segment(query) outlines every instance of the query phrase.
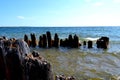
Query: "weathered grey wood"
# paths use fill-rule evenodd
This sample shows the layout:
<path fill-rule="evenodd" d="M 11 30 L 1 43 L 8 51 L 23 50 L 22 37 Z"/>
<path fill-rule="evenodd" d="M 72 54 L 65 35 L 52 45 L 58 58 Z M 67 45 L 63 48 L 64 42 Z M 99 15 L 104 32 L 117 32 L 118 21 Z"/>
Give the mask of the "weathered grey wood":
<path fill-rule="evenodd" d="M 37 43 L 36 41 L 36 37 L 35 34 L 31 34 L 31 45 L 32 47 L 36 47 Z"/>
<path fill-rule="evenodd" d="M 55 33 L 54 40 L 54 47 L 58 48 L 59 46 L 59 38 L 57 33 Z"/>
<path fill-rule="evenodd" d="M 43 48 L 46 48 L 47 46 L 47 39 L 46 34 L 43 34 Z"/>
<path fill-rule="evenodd" d="M 30 53 L 30 50 L 27 44 L 24 40 L 14 40 L 16 39 L 7 40 L 1 39 L 0 42 L 0 80 L 53 80 L 53 76 L 50 63 L 47 62 L 44 58 L 40 56 L 38 52 L 34 51 L 35 52 Z M 9 41 L 11 41 L 10 45 L 9 43 L 8 45 Z"/>
<path fill-rule="evenodd" d="M 5 63 L 3 51 L 2 47 L 0 47 L 0 80 L 4 80 L 6 77 L 6 76 Z"/>
<path fill-rule="evenodd" d="M 46 32 L 47 38 L 48 48 L 51 48 L 52 46 L 52 40 L 50 31 L 48 31 Z"/>

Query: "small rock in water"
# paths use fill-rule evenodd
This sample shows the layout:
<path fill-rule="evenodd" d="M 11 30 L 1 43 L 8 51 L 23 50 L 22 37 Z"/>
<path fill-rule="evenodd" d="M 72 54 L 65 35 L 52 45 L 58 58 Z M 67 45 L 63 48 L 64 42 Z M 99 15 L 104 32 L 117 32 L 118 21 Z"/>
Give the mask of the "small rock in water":
<path fill-rule="evenodd" d="M 72 76 L 67 77 L 64 75 L 56 75 L 55 78 L 55 80 L 74 80 L 76 79 Z"/>

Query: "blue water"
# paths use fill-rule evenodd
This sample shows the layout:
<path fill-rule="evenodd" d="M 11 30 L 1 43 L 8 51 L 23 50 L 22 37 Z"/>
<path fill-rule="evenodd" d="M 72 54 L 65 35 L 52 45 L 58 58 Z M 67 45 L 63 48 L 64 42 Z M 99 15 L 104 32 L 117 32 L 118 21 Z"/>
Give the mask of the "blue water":
<path fill-rule="evenodd" d="M 85 38 L 89 37 L 94 38 L 104 36 L 108 36 L 110 39 L 110 41 L 114 41 L 114 42 L 118 41 L 119 43 L 120 39 L 120 27 L 0 27 L 0 36 L 6 36 L 10 38 L 14 37 L 19 38 L 21 38 L 25 35 L 23 34 L 27 34 L 29 35 L 31 33 L 35 33 L 37 37 L 38 36 L 42 34 L 46 33 L 46 31 L 50 31 L 52 34 L 53 35 L 56 33 L 58 33 L 60 38 L 68 37 L 69 34 L 76 34 L 81 38 Z"/>
<path fill-rule="evenodd" d="M 117 51 L 118 53 L 120 50 L 119 51 L 120 47 L 120 27 L 0 27 L 0 36 L 5 36 L 9 38 L 14 38 L 12 37 L 19 38 L 23 38 L 25 33 L 26 34 L 29 36 L 30 39 L 30 33 L 35 33 L 35 34 L 38 40 L 39 38 L 39 36 L 46 33 L 46 31 L 50 31 L 52 35 L 52 39 L 53 38 L 55 33 L 58 33 L 59 37 L 60 38 L 65 39 L 63 38 L 67 38 L 69 34 L 73 34 L 71 35 L 77 34 L 79 36 L 80 40 L 85 40 L 87 38 L 100 38 L 102 36 L 106 36 L 110 38 L 110 47 L 108 51 L 112 52 L 116 51 L 115 52 Z"/>
<path fill-rule="evenodd" d="M 90 80 L 119 80 L 120 78 L 120 38 L 120 27 L 0 27 L 0 36 L 5 36 L 8 38 L 23 38 L 26 33 L 29 37 L 30 40 L 30 33 L 35 33 L 35 34 L 38 40 L 39 36 L 46 33 L 46 31 L 50 31 L 52 35 L 52 39 L 53 38 L 55 33 L 58 33 L 59 37 L 63 39 L 68 37 L 69 34 L 73 34 L 72 35 L 76 34 L 78 35 L 81 42 L 84 40 L 90 39 L 94 39 L 99 38 L 102 36 L 106 36 L 110 38 L 110 40 L 109 49 L 105 50 L 97 49 L 94 42 L 94 48 L 92 49 L 85 49 L 82 47 L 81 47 L 78 49 L 69 49 L 65 48 L 53 49 L 55 48 L 49 49 L 42 49 L 36 48 L 36 50 L 40 52 L 40 54 L 48 60 L 52 64 L 54 75 L 57 74 L 59 74 L 72 75 L 76 77 L 76 80 L 89 80 L 89 79 L 90 78 L 94 78 Z"/>

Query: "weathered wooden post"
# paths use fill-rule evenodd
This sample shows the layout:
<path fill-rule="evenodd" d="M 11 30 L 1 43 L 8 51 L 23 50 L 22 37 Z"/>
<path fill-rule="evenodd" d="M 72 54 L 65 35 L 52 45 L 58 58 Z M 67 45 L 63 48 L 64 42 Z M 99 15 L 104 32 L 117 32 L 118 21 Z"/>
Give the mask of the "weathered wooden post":
<path fill-rule="evenodd" d="M 28 44 L 29 40 L 27 35 L 25 33 L 24 37 L 24 41 Z"/>
<path fill-rule="evenodd" d="M 86 45 L 86 41 L 83 41 L 83 46 L 85 49 Z"/>
<path fill-rule="evenodd" d="M 24 36 L 24 41 L 29 45 L 27 46 L 31 46 L 31 42 L 26 34 Z"/>
<path fill-rule="evenodd" d="M 93 44 L 93 42 L 92 41 L 88 41 L 88 48 L 92 48 Z"/>
<path fill-rule="evenodd" d="M 74 48 L 78 48 L 79 46 L 79 39 L 77 35 L 75 33 L 74 38 Z"/>
<path fill-rule="evenodd" d="M 6 71 L 5 66 L 6 68 L 5 64 L 4 53 L 2 47 L 0 47 L 0 80 L 5 80 L 6 78 Z"/>
<path fill-rule="evenodd" d="M 64 42 L 63 45 L 64 43 L 63 47 L 68 47 L 68 40 L 69 39 L 65 38 Z"/>
<path fill-rule="evenodd" d="M 50 63 L 49 63 L 46 61 L 40 56 L 39 56 L 38 52 L 33 52 L 32 55 L 30 55 L 26 56 L 25 60 L 26 62 L 25 66 L 27 66 L 26 70 L 27 68 L 27 72 L 28 71 L 30 72 L 28 73 L 27 74 L 29 78 L 29 80 L 53 80 L 53 76 Z"/>
<path fill-rule="evenodd" d="M 101 41 L 99 39 L 96 41 L 97 47 L 97 48 L 101 48 Z"/>
<path fill-rule="evenodd" d="M 57 33 L 55 33 L 54 40 L 54 47 L 58 48 L 59 46 L 59 38 Z"/>
<path fill-rule="evenodd" d="M 68 47 L 74 48 L 73 47 L 73 41 L 74 43 L 72 36 L 73 35 L 69 35 L 68 40 Z"/>
<path fill-rule="evenodd" d="M 31 34 L 31 45 L 32 47 L 36 47 L 37 43 L 36 44 L 36 39 L 35 34 Z"/>
<path fill-rule="evenodd" d="M 39 56 L 39 53 L 35 51 L 32 52 L 32 54 L 26 54 L 30 52 L 29 51 L 27 44 L 22 40 L 11 40 L 12 42 L 12 46 L 6 44 L 9 43 L 9 40 L 6 41 L 7 40 L 0 40 L 0 80 L 53 80 L 53 76 L 50 63 L 47 62 L 43 57 Z M 5 42 L 5 45 L 4 43 Z"/>
<path fill-rule="evenodd" d="M 7 37 L 3 36 L 1 37 L 5 40 L 7 40 Z"/>
<path fill-rule="evenodd" d="M 97 48 L 100 48 L 107 49 L 109 44 L 109 38 L 107 37 L 101 37 L 101 38 L 97 40 L 96 45 L 97 43 Z"/>
<path fill-rule="evenodd" d="M 24 80 L 23 73 L 22 65 L 21 62 L 22 64 L 19 54 L 20 56 L 20 54 L 17 48 L 11 48 L 11 49 L 7 51 L 6 59 L 7 69 L 7 73 L 8 75 L 7 76 L 8 80 Z"/>
<path fill-rule="evenodd" d="M 60 46 L 63 47 L 63 41 L 64 40 L 60 39 Z"/>
<path fill-rule="evenodd" d="M 51 33 L 48 31 L 46 32 L 47 36 L 48 47 L 51 48 L 52 46 L 52 44 Z"/>
<path fill-rule="evenodd" d="M 43 48 L 46 48 L 47 46 L 47 39 L 46 34 L 43 34 Z"/>
<path fill-rule="evenodd" d="M 41 47 L 43 47 L 43 37 L 41 35 L 39 38 L 39 42 L 38 46 Z"/>

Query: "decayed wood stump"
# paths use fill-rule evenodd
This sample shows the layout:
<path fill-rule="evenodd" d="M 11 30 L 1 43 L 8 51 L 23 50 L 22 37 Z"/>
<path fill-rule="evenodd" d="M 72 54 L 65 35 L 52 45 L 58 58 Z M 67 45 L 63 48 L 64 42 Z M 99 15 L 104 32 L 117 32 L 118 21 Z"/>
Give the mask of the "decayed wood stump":
<path fill-rule="evenodd" d="M 93 46 L 93 42 L 92 41 L 88 41 L 88 48 L 92 48 Z"/>
<path fill-rule="evenodd" d="M 83 46 L 85 49 L 86 45 L 86 41 L 83 41 Z"/>
<path fill-rule="evenodd" d="M 36 47 L 37 43 L 36 41 L 36 37 L 35 34 L 31 34 L 31 45 L 32 47 Z"/>
<path fill-rule="evenodd" d="M 28 76 L 27 79 L 32 80 L 53 80 L 53 75 L 52 74 L 51 67 L 50 63 L 49 63 L 42 58 L 44 57 L 39 56 L 38 53 L 33 52 L 31 56 L 31 54 L 26 56 L 25 59 L 25 64 L 26 70 L 25 68 L 26 72 L 26 76 Z"/>
<path fill-rule="evenodd" d="M 46 48 L 47 46 L 47 39 L 46 34 L 43 34 L 43 48 Z"/>
<path fill-rule="evenodd" d="M 43 47 L 43 37 L 41 36 L 39 37 L 39 41 L 38 45 L 39 47 Z"/>
<path fill-rule="evenodd" d="M 58 48 L 59 46 L 59 38 L 57 33 L 55 33 L 54 40 L 54 47 Z"/>
<path fill-rule="evenodd" d="M 74 48 L 78 48 L 80 44 L 79 41 L 79 37 L 76 35 L 74 35 Z"/>
<path fill-rule="evenodd" d="M 101 37 L 101 38 L 97 40 L 96 45 L 97 43 L 97 48 L 100 48 L 107 49 L 109 44 L 109 38 L 107 37 Z"/>
<path fill-rule="evenodd" d="M 44 58 L 39 55 L 39 53 L 34 51 L 35 52 L 30 53 L 29 47 L 28 47 L 27 43 L 22 40 L 14 40 L 16 39 L 7 40 L 3 38 L 0 38 L 0 80 L 53 80 L 53 76 L 52 74 L 50 62 L 49 64 Z"/>
<path fill-rule="evenodd" d="M 1 46 L 0 48 L 0 80 L 4 80 L 6 76 L 5 63 L 3 52 L 3 50 Z"/>
<path fill-rule="evenodd" d="M 51 48 L 52 46 L 52 40 L 50 31 L 47 31 L 46 33 L 47 37 L 48 47 Z"/>

